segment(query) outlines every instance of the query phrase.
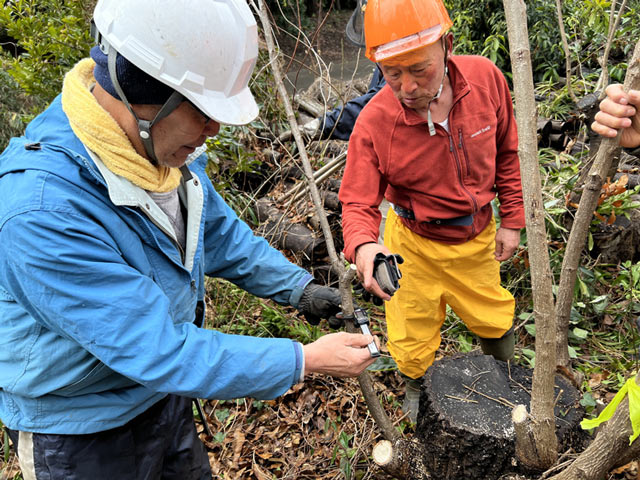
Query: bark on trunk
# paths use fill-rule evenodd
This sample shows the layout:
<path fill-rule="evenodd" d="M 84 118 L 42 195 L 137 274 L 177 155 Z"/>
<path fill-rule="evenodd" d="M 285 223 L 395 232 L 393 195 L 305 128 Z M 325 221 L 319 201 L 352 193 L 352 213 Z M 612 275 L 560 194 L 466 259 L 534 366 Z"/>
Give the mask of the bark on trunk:
<path fill-rule="evenodd" d="M 553 376 L 548 372 L 555 372 L 556 357 L 555 336 L 555 319 L 550 266 L 537 153 L 536 124 L 537 117 L 528 36 L 526 6 L 522 0 L 504 0 L 513 73 L 522 178 L 528 180 L 522 184 L 529 249 L 535 320 L 537 334 L 535 339 L 536 363 L 533 380 L 531 406 L 531 429 L 537 443 L 535 458 L 522 458 L 531 468 L 543 469 L 550 467 L 557 459 L 557 442 L 553 409 Z"/>
<path fill-rule="evenodd" d="M 576 279 L 578 265 L 585 243 L 591 221 L 604 180 L 614 158 L 619 150 L 619 136 L 613 139 L 607 138 L 602 140 L 587 179 L 573 223 L 565 251 L 562 267 L 556 309 L 557 321 L 556 341 L 558 365 L 566 369 L 570 368 L 570 362 L 568 354 L 568 329 Z M 640 88 L 640 41 L 636 46 L 625 77 L 624 87 L 625 91 Z"/>
<path fill-rule="evenodd" d="M 529 405 L 532 374 L 530 369 L 497 361 L 492 357 L 474 353 L 445 358 L 436 362 L 428 370 L 423 382 L 415 437 L 417 444 L 412 444 L 410 450 L 413 462 L 396 453 L 387 457 L 379 452 L 378 458 L 389 458 L 388 462 L 393 466 L 384 469 L 400 478 L 413 479 L 427 472 L 435 479 L 442 480 L 476 479 L 497 480 L 507 473 L 530 473 L 531 469 L 517 460 L 514 427 L 511 416 L 512 409 L 516 404 Z M 580 392 L 563 377 L 556 376 L 554 384 L 556 400 L 554 421 L 559 440 L 563 447 L 579 451 L 584 448 L 588 436 L 578 425 L 584 413 L 579 404 Z M 536 451 L 535 442 L 531 442 L 531 450 Z M 382 465 L 386 462 L 376 460 Z"/>

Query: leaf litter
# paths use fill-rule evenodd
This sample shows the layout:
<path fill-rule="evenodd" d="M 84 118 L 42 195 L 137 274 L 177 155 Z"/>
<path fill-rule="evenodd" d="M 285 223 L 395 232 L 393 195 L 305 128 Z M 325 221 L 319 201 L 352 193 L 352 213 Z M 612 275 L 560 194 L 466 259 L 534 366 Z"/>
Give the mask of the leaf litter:
<path fill-rule="evenodd" d="M 215 479 L 254 479 L 258 480 L 285 479 L 391 479 L 369 458 L 373 445 L 383 438 L 369 413 L 357 380 L 312 375 L 302 384 L 296 385 L 276 400 L 262 401 L 243 399 L 232 401 L 204 401 L 204 408 L 213 436 L 208 436 L 203 432 L 202 424 L 198 423 L 201 438 L 207 447 Z M 408 426 L 399 407 L 403 389 L 402 383 L 394 371 L 373 372 L 375 388 L 390 418 L 402 426 Z M 220 411 L 229 412 L 229 416 L 216 414 Z"/>

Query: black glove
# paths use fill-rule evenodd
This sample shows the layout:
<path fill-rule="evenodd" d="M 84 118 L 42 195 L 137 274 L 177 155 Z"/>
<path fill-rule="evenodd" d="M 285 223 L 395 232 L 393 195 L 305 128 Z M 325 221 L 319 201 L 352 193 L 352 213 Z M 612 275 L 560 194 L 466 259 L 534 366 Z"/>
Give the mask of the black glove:
<path fill-rule="evenodd" d="M 378 306 L 382 306 L 384 302 L 382 299 L 366 290 L 361 283 L 357 283 L 353 288 L 353 293 L 360 296 L 366 302 L 371 301 L 374 305 Z"/>
<path fill-rule="evenodd" d="M 342 321 L 335 315 L 340 312 L 341 297 L 338 289 L 319 285 L 312 282 L 305 287 L 298 305 L 298 309 L 309 323 L 316 326 L 322 318 L 327 318 L 330 326 L 333 328 L 337 328 L 342 325 Z"/>

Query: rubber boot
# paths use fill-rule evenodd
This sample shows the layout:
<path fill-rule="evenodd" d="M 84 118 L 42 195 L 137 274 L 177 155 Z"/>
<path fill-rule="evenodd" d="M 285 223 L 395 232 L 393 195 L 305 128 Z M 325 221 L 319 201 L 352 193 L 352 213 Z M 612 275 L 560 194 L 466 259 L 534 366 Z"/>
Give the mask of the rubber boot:
<path fill-rule="evenodd" d="M 408 419 L 413 423 L 417 423 L 417 416 L 419 408 L 419 402 L 421 390 L 422 380 L 421 378 L 415 379 L 409 377 L 401 373 L 401 375 L 405 383 L 405 395 L 402 407 L 402 412 L 406 414 Z"/>
<path fill-rule="evenodd" d="M 512 326 L 501 338 L 484 338 L 478 337 L 482 352 L 486 355 L 491 355 L 498 360 L 505 361 L 505 362 L 513 359 L 514 354 L 515 340 L 514 330 Z"/>

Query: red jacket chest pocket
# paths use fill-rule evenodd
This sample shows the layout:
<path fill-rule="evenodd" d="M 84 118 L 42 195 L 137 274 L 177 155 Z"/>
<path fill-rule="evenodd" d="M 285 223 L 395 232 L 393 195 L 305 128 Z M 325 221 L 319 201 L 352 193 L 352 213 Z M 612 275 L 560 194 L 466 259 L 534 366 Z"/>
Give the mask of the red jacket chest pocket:
<path fill-rule="evenodd" d="M 496 140 L 496 131 L 497 123 L 495 115 L 483 114 L 470 118 L 466 118 L 454 126 L 451 133 L 454 144 L 459 157 L 465 184 L 470 186 L 487 187 L 492 188 L 495 181 L 495 173 L 497 149 Z"/>

